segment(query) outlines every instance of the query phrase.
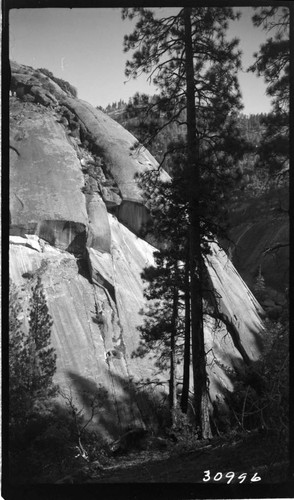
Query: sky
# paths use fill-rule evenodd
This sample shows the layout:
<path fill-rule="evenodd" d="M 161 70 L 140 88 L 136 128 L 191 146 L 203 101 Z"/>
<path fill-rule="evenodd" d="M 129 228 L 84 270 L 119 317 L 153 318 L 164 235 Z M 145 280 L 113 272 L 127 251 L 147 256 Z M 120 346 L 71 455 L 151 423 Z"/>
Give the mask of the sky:
<path fill-rule="evenodd" d="M 123 36 L 133 31 L 133 23 L 128 20 L 122 21 L 120 8 L 38 8 L 36 9 L 12 9 L 9 14 L 9 26 L 10 60 L 36 68 L 46 68 L 56 76 L 65 80 L 77 88 L 79 97 L 93 105 L 103 107 L 121 99 L 127 102 L 136 92 L 155 93 L 155 88 L 147 82 L 147 76 L 143 75 L 136 80 L 127 80 L 124 74 L 126 60 L 131 57 L 131 53 L 123 53 Z M 242 58 L 244 70 L 238 74 L 243 100 L 244 108 L 243 113 L 248 114 L 267 113 L 270 109 L 270 99 L 265 95 L 266 87 L 264 81 L 251 73 L 246 73 L 246 69 L 254 61 L 253 54 L 265 40 L 267 35 L 262 29 L 253 27 L 251 17 L 254 12 L 251 7 L 238 8 L 242 13 L 241 20 L 229 23 L 228 38 L 236 37 L 240 39 L 240 48 L 243 54 Z M 159 8 L 161 15 L 176 9 Z"/>

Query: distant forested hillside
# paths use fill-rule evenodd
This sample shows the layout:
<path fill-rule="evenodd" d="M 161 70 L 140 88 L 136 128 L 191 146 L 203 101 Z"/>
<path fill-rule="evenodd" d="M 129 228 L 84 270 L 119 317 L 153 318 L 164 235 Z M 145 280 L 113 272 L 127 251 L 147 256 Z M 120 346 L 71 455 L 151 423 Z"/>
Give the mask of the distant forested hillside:
<path fill-rule="evenodd" d="M 152 96 L 136 93 L 127 103 L 122 100 L 107 105 L 106 108 L 98 107 L 127 129 L 144 144 L 144 133 L 147 137 L 155 123 L 158 128 L 166 122 L 166 118 L 163 113 L 155 115 L 152 106 L 156 101 L 156 95 Z M 245 154 L 243 159 L 232 174 L 236 180 L 236 188 L 241 194 L 245 191 L 250 190 L 251 195 L 258 195 L 267 182 L 267 173 L 262 170 L 256 170 L 255 166 L 256 160 L 255 150 L 260 143 L 264 129 L 262 119 L 267 115 L 263 114 L 250 114 L 252 115 L 239 114 L 239 126 L 242 132 L 243 137 L 251 144 L 252 151 Z M 162 129 L 151 142 L 146 144 L 149 150 L 160 164 L 163 160 L 165 151 L 168 149 L 168 144 L 178 141 L 186 135 L 185 115 L 179 117 L 178 122 L 173 121 Z M 169 172 L 169 158 L 167 157 L 164 162 L 164 168 Z M 146 112 L 147 106 L 149 110 Z"/>

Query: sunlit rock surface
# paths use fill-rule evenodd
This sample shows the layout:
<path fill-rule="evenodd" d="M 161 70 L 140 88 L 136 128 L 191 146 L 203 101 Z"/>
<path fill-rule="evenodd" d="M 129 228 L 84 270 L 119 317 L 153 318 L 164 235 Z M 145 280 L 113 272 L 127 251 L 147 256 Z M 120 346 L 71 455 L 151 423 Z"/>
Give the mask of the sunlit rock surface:
<path fill-rule="evenodd" d="M 107 206 L 116 206 L 115 212 L 119 220 L 125 224 L 134 232 L 139 235 L 145 227 L 146 223 L 150 218 L 147 210 L 143 202 L 141 191 L 136 181 L 135 175 L 146 170 L 155 169 L 159 166 L 156 161 L 150 153 L 143 147 L 132 150 L 136 142 L 135 137 L 120 125 L 105 114 L 101 110 L 93 108 L 90 104 L 81 100 L 67 98 L 62 104 L 66 106 L 77 116 L 82 128 L 82 134 L 91 142 L 92 147 L 96 154 L 102 155 L 106 163 L 108 171 L 118 187 L 122 201 L 120 205 L 117 194 L 110 195 L 108 191 L 103 188 L 102 195 Z M 162 180 L 169 180 L 168 174 L 162 172 L 161 176 Z"/>
<path fill-rule="evenodd" d="M 236 348 L 243 356 L 243 360 L 248 357 L 248 360 L 257 360 L 262 347 L 259 335 L 263 328 L 261 318 L 264 312 L 259 304 L 225 253 L 215 242 L 210 245 L 211 253 L 206 258 L 208 271 L 215 294 L 218 310 L 224 318 L 229 320 L 232 328 L 230 335 Z"/>
<path fill-rule="evenodd" d="M 150 396 L 135 387 L 134 382 L 142 380 L 157 378 L 163 384 L 161 389 L 168 390 L 168 373 L 159 372 L 150 356 L 142 359 L 130 357 L 139 345 L 139 334 L 137 327 L 144 321 L 140 311 L 146 304 L 143 295 L 143 285 L 140 274 L 145 266 L 153 265 L 153 247 L 133 234 L 109 214 L 109 221 L 112 237 L 111 254 L 89 249 L 90 266 L 88 275 L 86 267 L 81 268 L 73 255 L 56 249 L 40 240 L 41 252 L 28 247 L 25 238 L 22 245 L 12 237 L 10 253 L 10 275 L 22 292 L 23 308 L 27 310 L 29 294 L 28 290 L 31 276 L 40 273 L 50 312 L 54 321 L 52 342 L 57 352 L 57 369 L 56 380 L 64 392 L 72 394 L 87 406 L 87 397 L 103 387 L 107 390 L 108 395 L 100 415 L 96 419 L 95 423 L 105 437 L 115 437 L 129 425 L 156 426 L 157 422 L 152 413 L 153 400 L 149 400 Z M 241 346 L 229 335 L 225 326 L 218 324 L 208 316 L 205 322 L 205 341 L 208 354 L 208 371 L 210 382 L 210 394 L 213 402 L 217 396 L 221 398 L 225 390 L 234 389 L 229 373 L 244 364 L 244 349 L 251 360 L 257 359 L 259 351 L 259 337 L 262 327 L 258 314 L 260 308 L 250 292 L 224 254 L 214 247 L 208 268 L 218 294 L 220 307 L 238 326 Z M 178 377 L 182 374 L 179 366 Z"/>
<path fill-rule="evenodd" d="M 10 61 L 11 73 L 11 91 L 20 97 L 26 96 L 30 96 L 29 100 L 32 102 L 39 103 L 45 106 L 57 103 L 58 99 L 66 97 L 68 95 L 54 81 L 39 71 L 27 66 L 19 64 L 13 61 Z"/>
<path fill-rule="evenodd" d="M 122 195 L 122 199 L 133 201 L 142 202 L 141 192 L 137 185 L 134 177 L 136 173 L 144 170 L 157 167 L 157 162 L 147 150 L 142 147 L 132 152 L 130 148 L 134 146 L 136 140 L 133 135 L 112 119 L 100 110 L 94 108 L 86 102 L 81 100 L 67 98 L 64 102 L 77 116 L 85 128 L 87 133 L 92 139 L 97 149 L 97 152 L 101 152 L 106 161 L 109 170 L 120 189 Z M 169 178 L 166 173 L 166 178 Z"/>
<path fill-rule="evenodd" d="M 138 346 L 140 338 L 137 327 L 145 320 L 140 311 L 146 306 L 141 275 L 144 268 L 153 264 L 153 247 L 138 236 L 150 219 L 135 179 L 135 174 L 156 166 L 156 162 L 146 150 L 129 151 L 135 140 L 129 132 L 98 110 L 51 85 L 47 90 L 57 101 L 41 102 L 35 90 L 38 72 L 15 63 L 12 67 L 14 93 L 18 88 L 18 97 L 11 95 L 10 120 L 11 133 L 10 192 L 10 275 L 20 291 L 24 314 L 24 327 L 27 328 L 27 312 L 31 286 L 38 274 L 41 278 L 53 323 L 53 344 L 57 353 L 57 366 L 56 381 L 66 394 L 70 393 L 88 410 L 91 397 L 104 388 L 107 392 L 94 424 L 104 437 L 115 438 L 130 425 L 156 426 L 156 409 L 159 403 L 156 393 L 168 390 L 169 374 L 157 370 L 153 353 L 143 359 L 131 356 Z M 209 275 L 219 297 L 217 306 L 225 321 L 217 324 L 212 316 L 205 317 L 205 335 L 211 399 L 222 396 L 226 389 L 232 390 L 231 371 L 257 359 L 260 351 L 260 337 L 262 326 L 258 315 L 261 309 L 236 271 L 223 252 L 213 245 L 211 255 L 207 257 Z M 158 379 L 157 389 L 153 391 L 152 386 L 137 387 L 135 382 Z M 182 368 L 179 364 L 177 376 L 180 380 Z"/>
<path fill-rule="evenodd" d="M 79 162 L 74 150 L 68 142 L 64 130 L 51 113 L 30 103 L 26 103 L 20 107 L 19 103 L 13 102 L 10 108 L 10 149 L 12 153 L 12 160 L 10 164 L 10 206 L 11 228 L 15 235 L 22 235 L 26 233 L 34 233 L 58 247 L 66 249 L 71 245 L 84 246 L 85 232 L 88 221 L 85 201 L 85 197 L 81 191 L 84 181 Z"/>
<path fill-rule="evenodd" d="M 105 204 L 101 198 L 96 192 L 92 195 L 88 195 L 87 205 L 87 209 L 89 220 L 87 246 L 94 249 L 104 252 L 110 252 L 111 246 L 111 234 L 108 220 L 108 216 Z"/>
<path fill-rule="evenodd" d="M 12 111 L 13 131 L 11 135 L 11 162 L 14 166 L 17 173 L 21 169 L 19 165 L 25 163 L 24 175 L 31 174 L 28 166 L 39 160 L 34 156 L 41 147 L 38 143 L 38 137 L 44 137 L 43 142 L 54 140 L 57 147 L 57 135 L 62 143 L 66 137 L 67 147 L 75 157 L 73 161 L 73 169 L 77 164 L 78 158 L 84 155 L 88 146 L 94 154 L 104 158 L 108 178 L 115 183 L 112 189 L 100 182 L 100 193 L 107 207 L 114 208 L 117 217 L 135 233 L 140 234 L 149 218 L 148 211 L 143 202 L 142 195 L 135 178 L 138 173 L 148 170 L 157 168 L 158 164 L 151 154 L 143 147 L 132 149 L 136 142 L 135 137 L 116 122 L 102 112 L 86 102 L 68 95 L 49 78 L 37 70 L 12 62 L 11 66 L 12 80 L 12 89 L 16 96 L 23 101 L 19 111 L 19 99 L 12 99 Z M 49 157 L 44 159 L 41 175 L 47 170 L 48 182 L 47 190 L 50 197 L 55 169 L 66 161 L 67 151 L 60 151 L 60 155 L 57 159 L 53 148 L 49 167 Z M 14 223 L 19 226 L 19 211 L 23 208 L 18 198 L 19 185 L 16 185 L 12 210 Z M 46 90 L 47 101 L 41 102 L 34 89 L 38 83 L 39 93 Z M 29 119 L 33 122 L 23 132 L 21 123 Z M 63 189 L 71 189 L 71 183 L 62 183 Z M 161 176 L 164 181 L 169 179 L 168 174 L 162 172 Z M 79 201 L 74 190 L 72 200 Z M 39 136 L 35 137 L 35 142 L 31 142 L 30 138 L 36 136 L 39 129 Z M 77 190 L 81 186 L 73 179 Z M 42 205 L 46 206 L 46 195 Z M 73 220 L 64 216 L 62 220 Z M 93 181 L 89 187 L 93 191 Z M 21 152 L 18 147 L 21 140 Z M 36 184 L 40 180 L 37 175 Z M 64 196 L 66 204 L 68 196 Z M 29 213 L 31 207 L 26 207 Z M 57 213 L 59 219 L 59 209 Z"/>
<path fill-rule="evenodd" d="M 109 215 L 113 233 L 112 257 L 110 262 L 113 284 L 113 293 L 109 293 L 109 288 L 105 282 L 99 283 L 94 279 L 92 284 L 91 276 L 80 270 L 76 258 L 70 253 L 61 251 L 41 241 L 42 252 L 28 248 L 26 238 L 21 242 L 12 237 L 10 247 L 10 276 L 17 285 L 21 294 L 23 309 L 27 311 L 30 283 L 33 275 L 40 274 L 48 303 L 49 311 L 53 318 L 52 343 L 57 352 L 57 368 L 56 381 L 65 393 L 70 392 L 82 402 L 85 390 L 91 396 L 102 386 L 107 390 L 108 396 L 102 411 L 102 416 L 97 417 L 96 423 L 106 438 L 108 434 L 113 437 L 129 424 L 145 426 L 153 417 L 147 399 L 136 393 L 132 378 L 139 380 L 146 376 L 152 376 L 154 368 L 148 359 L 131 359 L 131 353 L 138 345 L 139 335 L 135 328 L 143 321 L 139 310 L 144 306 L 143 289 L 140 273 L 145 263 L 153 263 L 153 248 L 118 223 L 113 217 Z M 102 267 L 109 254 L 91 250 L 97 261 L 101 258 Z M 103 422 L 107 415 L 107 425 Z"/>

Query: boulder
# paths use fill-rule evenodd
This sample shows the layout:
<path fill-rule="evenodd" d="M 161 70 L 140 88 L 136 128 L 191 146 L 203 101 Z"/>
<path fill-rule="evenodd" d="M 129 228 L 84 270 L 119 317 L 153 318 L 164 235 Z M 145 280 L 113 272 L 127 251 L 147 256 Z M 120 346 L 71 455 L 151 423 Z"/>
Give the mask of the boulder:
<path fill-rule="evenodd" d="M 110 450 L 114 455 L 121 454 L 125 454 L 129 452 L 134 450 L 143 449 L 146 445 L 148 433 L 145 429 L 132 429 L 124 434 L 117 440 L 110 444 Z"/>
<path fill-rule="evenodd" d="M 119 195 L 113 191 L 113 190 L 103 186 L 101 188 L 101 195 L 105 204 L 108 209 L 112 209 L 115 207 L 121 206 L 120 205 L 122 201 Z"/>
<path fill-rule="evenodd" d="M 161 437 L 152 436 L 148 439 L 147 444 L 147 449 L 156 450 L 163 451 L 161 450 L 166 450 L 168 447 L 168 440 Z"/>
<path fill-rule="evenodd" d="M 41 245 L 39 244 L 39 240 L 38 236 L 34 235 L 26 235 L 25 233 L 24 237 L 16 236 L 12 236 L 14 235 L 9 236 L 9 241 L 11 244 L 28 246 L 29 247 L 39 252 L 42 251 Z"/>

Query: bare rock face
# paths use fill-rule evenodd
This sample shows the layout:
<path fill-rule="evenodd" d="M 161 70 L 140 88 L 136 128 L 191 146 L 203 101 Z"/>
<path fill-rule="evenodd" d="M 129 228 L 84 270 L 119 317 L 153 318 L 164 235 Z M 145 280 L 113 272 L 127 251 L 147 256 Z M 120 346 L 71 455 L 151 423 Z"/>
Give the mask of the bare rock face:
<path fill-rule="evenodd" d="M 135 201 L 123 200 L 121 204 L 117 208 L 115 212 L 118 218 L 122 223 L 136 234 L 145 234 L 146 228 L 151 222 L 151 218 L 148 212 L 143 204 Z"/>
<path fill-rule="evenodd" d="M 10 203 L 11 231 L 15 234 L 34 233 L 58 247 L 64 249 L 74 247 L 82 249 L 85 245 L 86 231 L 88 220 L 84 195 L 81 191 L 84 181 L 77 156 L 68 142 L 63 128 L 57 123 L 52 113 L 45 110 L 39 111 L 35 105 L 28 103 L 22 105 L 18 102 L 13 102 L 10 109 L 11 140 L 12 160 L 10 164 Z"/>
<path fill-rule="evenodd" d="M 98 109 L 95 109 L 86 102 L 81 100 L 66 98 L 63 102 L 64 106 L 77 116 L 82 128 L 82 133 L 86 140 L 90 142 L 93 151 L 103 157 L 107 166 L 107 169 L 115 183 L 119 187 L 120 199 L 114 192 L 110 193 L 108 189 L 102 189 L 102 196 L 107 206 L 112 207 L 117 207 L 115 213 L 119 220 L 130 228 L 135 234 L 140 235 L 141 231 L 145 227 L 145 223 L 149 218 L 148 211 L 144 205 L 142 195 L 135 178 L 136 174 L 145 170 L 155 169 L 159 166 L 156 161 L 148 151 L 142 147 L 133 150 L 136 140 L 133 135 L 126 130 L 119 124 L 106 115 Z M 162 172 L 162 180 L 169 180 L 168 174 Z"/>
<path fill-rule="evenodd" d="M 248 192 L 245 196 L 243 202 L 233 209 L 231 213 L 231 240 L 235 243 L 231 248 L 232 259 L 239 272 L 249 286 L 252 286 L 257 275 L 260 271 L 267 285 L 278 291 L 283 292 L 288 283 L 289 269 L 289 197 L 290 193 L 287 187 L 279 186 L 256 198 L 252 198 Z"/>
<path fill-rule="evenodd" d="M 158 166 L 156 161 L 145 148 L 138 149 L 132 152 L 130 148 L 134 146 L 136 140 L 133 135 L 116 122 L 106 115 L 99 109 L 95 109 L 85 101 L 68 98 L 63 102 L 78 118 L 83 125 L 88 136 L 93 142 L 96 147 L 97 153 L 101 153 L 105 159 L 108 168 L 113 178 L 119 187 L 122 195 L 122 199 L 139 202 L 143 202 L 140 191 L 135 180 L 135 174 L 146 169 L 153 169 Z M 170 177 L 166 174 L 167 179 Z"/>
<path fill-rule="evenodd" d="M 244 223 L 234 230 L 234 235 L 237 245 L 234 255 L 234 261 L 240 272 L 249 283 L 254 284 L 254 280 L 258 274 L 260 267 L 261 273 L 269 286 L 283 292 L 288 285 L 289 267 L 289 223 L 286 217 L 269 222 L 261 220 L 255 223 Z"/>
<path fill-rule="evenodd" d="M 10 254 L 10 275 L 20 291 L 24 311 L 28 309 L 29 290 L 35 276 L 40 274 L 42 281 L 50 313 L 53 319 L 52 343 L 57 353 L 57 371 L 55 379 L 64 393 L 72 393 L 75 399 L 87 408 L 90 398 L 103 388 L 106 393 L 100 412 L 93 423 L 104 437 L 113 439 L 130 423 L 143 427 L 154 418 L 147 395 L 144 399 L 134 385 L 133 378 L 138 381 L 141 377 L 152 375 L 154 369 L 148 360 L 131 360 L 131 353 L 138 345 L 139 338 L 136 328 L 144 320 L 139 311 L 144 306 L 143 287 L 138 270 L 141 262 L 147 259 L 151 262 L 154 249 L 144 241 L 140 240 L 114 220 L 116 236 L 112 250 L 114 256 L 91 249 L 90 256 L 101 268 L 105 279 L 96 280 L 82 272 L 75 257 L 71 254 L 55 248 L 43 241 L 41 253 L 27 246 L 27 241 L 23 237 L 23 242 L 11 237 Z M 128 255 L 120 259 L 126 248 L 123 239 L 128 247 Z M 109 283 L 112 279 L 112 293 L 109 293 Z M 109 268 L 109 277 L 107 273 L 107 264 Z M 135 261 L 129 259 L 133 255 Z"/>
<path fill-rule="evenodd" d="M 231 233 L 231 239 L 235 244 L 232 253 L 233 262 L 242 277 L 257 296 L 268 317 L 276 320 L 288 308 L 289 272 L 289 251 L 290 247 L 289 228 L 289 189 L 285 187 L 280 187 L 261 196 L 257 199 L 250 199 L 246 200 L 241 210 L 233 212 L 233 229 Z"/>
<path fill-rule="evenodd" d="M 40 137 L 46 137 L 49 129 L 48 142 L 58 135 L 63 143 L 65 137 L 68 143 L 68 149 L 74 156 L 82 156 L 83 152 L 80 148 L 89 148 L 94 155 L 103 157 L 105 173 L 100 173 L 101 167 L 94 164 L 91 172 L 84 177 L 84 184 L 85 194 L 91 194 L 99 192 L 107 208 L 112 210 L 121 222 L 127 225 L 135 234 L 140 235 L 146 224 L 150 219 L 148 211 L 144 204 L 141 192 L 136 180 L 136 175 L 146 170 L 155 169 L 159 166 L 156 161 L 144 147 L 133 149 L 136 140 L 134 136 L 100 110 L 94 108 L 86 102 L 78 99 L 69 97 L 58 85 L 39 71 L 11 62 L 12 82 L 12 89 L 19 99 L 13 101 L 14 111 L 11 117 L 14 121 L 13 129 L 18 137 L 11 136 L 11 160 L 14 165 L 23 160 L 17 147 L 16 141 L 22 141 L 22 147 L 25 147 L 25 137 L 21 138 L 23 134 L 30 137 L 33 135 L 32 127 L 25 126 L 26 132 L 22 130 L 21 124 L 17 119 L 22 117 L 25 124 L 29 118 L 34 123 L 34 114 L 39 117 L 35 125 L 35 131 L 40 130 Z M 21 109 L 31 110 L 31 117 L 28 113 L 19 118 L 17 109 L 22 101 Z M 69 160 L 62 156 L 54 163 L 55 169 Z M 41 146 L 31 142 L 27 146 L 27 150 L 41 150 Z M 161 173 L 163 181 L 170 179 L 167 173 Z M 78 184 L 74 177 L 73 181 L 77 190 Z M 71 189 L 70 183 L 61 184 Z M 101 178 L 107 173 L 106 182 Z M 73 220 L 62 216 L 62 220 Z M 51 170 L 44 165 L 43 170 Z M 47 188 L 50 192 L 50 181 Z M 42 114 L 42 124 L 39 118 Z M 36 104 L 40 106 L 36 111 Z M 51 220 L 50 216 L 44 220 Z M 51 155 L 54 156 L 54 148 Z"/>
<path fill-rule="evenodd" d="M 147 305 L 143 295 L 144 288 L 140 275 L 144 267 L 152 265 L 154 247 L 134 235 L 113 216 L 109 214 L 109 225 L 111 229 L 111 253 L 90 249 L 88 258 L 90 263 L 88 274 L 82 271 L 76 258 L 68 252 L 63 252 L 40 240 L 41 252 L 28 246 L 26 239 L 19 241 L 11 236 L 10 263 L 10 275 L 21 291 L 24 311 L 27 309 L 30 283 L 38 273 L 41 277 L 50 311 L 53 319 L 53 335 L 52 342 L 57 352 L 57 368 L 56 381 L 65 393 L 71 392 L 78 403 L 90 408 L 90 398 L 103 388 L 106 392 L 105 399 L 93 424 L 104 437 L 114 439 L 130 425 L 156 428 L 158 424 L 153 410 L 159 402 L 158 393 L 138 388 L 135 383 L 144 380 L 158 378 L 163 392 L 168 390 L 168 373 L 163 371 L 158 374 L 152 357 L 136 358 L 131 356 L 139 344 L 140 337 L 137 329 L 144 319 L 139 311 Z M 220 299 L 219 307 L 237 327 L 237 339 L 230 334 L 224 322 L 221 327 L 208 315 L 205 321 L 205 340 L 208 362 L 209 389 L 212 401 L 222 399 L 224 391 L 233 390 L 233 383 L 230 375 L 244 366 L 244 356 L 251 360 L 258 359 L 262 326 L 259 316 L 260 307 L 225 255 L 214 246 L 208 268 Z M 178 377 L 182 377 L 182 367 L 178 366 Z M 231 301 L 234 297 L 234 309 L 231 309 Z"/>
<path fill-rule="evenodd" d="M 11 72 L 11 92 L 16 94 L 16 96 L 22 99 L 25 97 L 24 101 L 28 101 L 47 106 L 58 104 L 58 99 L 66 97 L 67 93 L 62 90 L 53 80 L 38 70 L 34 70 L 32 67 L 28 67 L 24 65 L 21 65 L 13 61 L 10 62 Z"/>
<path fill-rule="evenodd" d="M 87 209 L 89 220 L 87 246 L 94 249 L 110 253 L 111 249 L 111 235 L 106 207 L 103 201 L 99 195 L 95 193 L 95 194 L 87 196 Z"/>
<path fill-rule="evenodd" d="M 241 372 L 245 361 L 246 365 L 253 361 L 257 361 L 262 349 L 262 342 L 260 334 L 263 330 L 261 318 L 265 313 L 247 286 L 238 273 L 226 254 L 215 242 L 210 245 L 211 254 L 206 257 L 207 267 L 212 287 L 215 291 L 216 302 L 214 310 L 218 310 L 218 320 L 221 319 L 222 326 L 221 327 L 222 335 L 217 327 L 217 321 L 211 317 L 206 318 L 208 322 L 207 335 L 208 343 L 212 349 L 210 354 L 212 367 L 212 370 L 220 368 L 228 367 L 228 374 L 232 370 L 236 369 Z M 227 384 L 232 384 L 228 379 Z M 216 332 L 213 336 L 210 332 Z"/>
<path fill-rule="evenodd" d="M 45 89 L 54 99 L 47 95 L 51 103 L 38 100 L 37 96 L 42 94 L 43 85 L 37 85 L 38 71 L 12 63 L 13 88 L 17 95 L 11 95 L 10 118 L 11 137 L 10 180 L 10 275 L 20 291 L 24 314 L 24 328 L 28 328 L 26 314 L 31 287 L 37 275 L 41 278 L 53 322 L 52 341 L 57 353 L 56 381 L 65 393 L 71 392 L 77 402 L 90 411 L 90 400 L 96 393 L 103 394 L 101 410 L 93 422 L 94 427 L 110 440 L 118 437 L 130 424 L 135 427 L 157 427 L 156 408 L 160 401 L 160 395 L 168 390 L 168 373 L 159 373 L 152 355 L 141 358 L 131 356 L 141 341 L 138 328 L 144 320 L 144 315 L 139 312 L 147 306 L 141 274 L 144 268 L 154 264 L 154 247 L 138 236 L 150 222 L 149 215 L 136 182 L 136 173 L 156 167 L 156 162 L 146 150 L 130 151 L 135 141 L 133 136 L 110 118 L 83 101 L 71 98 L 55 85 Z M 230 373 L 248 363 L 257 359 L 260 351 L 260 336 L 262 332 L 261 309 L 227 257 L 217 246 L 213 245 L 207 260 L 208 273 L 220 299 L 216 305 L 222 318 L 221 326 L 208 314 L 205 321 L 205 341 L 209 359 L 208 371 L 212 401 L 233 389 Z M 158 378 L 160 390 L 155 391 L 138 387 L 135 382 Z M 183 376 L 179 365 L 177 377 Z"/>

